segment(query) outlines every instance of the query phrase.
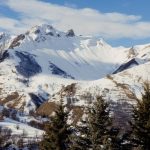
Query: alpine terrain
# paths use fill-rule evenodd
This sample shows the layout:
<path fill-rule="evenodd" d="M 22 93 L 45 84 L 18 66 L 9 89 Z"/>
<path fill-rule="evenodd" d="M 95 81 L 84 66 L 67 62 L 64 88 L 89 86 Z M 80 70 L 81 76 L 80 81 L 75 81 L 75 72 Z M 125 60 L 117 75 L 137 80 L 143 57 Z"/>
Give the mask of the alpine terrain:
<path fill-rule="evenodd" d="M 0 126 L 12 130 L 13 135 L 19 135 L 23 133 L 29 138 L 37 136 L 37 141 L 43 135 L 44 131 L 40 128 L 32 124 L 35 122 L 41 124 L 47 120 L 45 116 L 53 115 L 53 112 L 61 98 L 65 101 L 64 102 L 71 111 L 71 117 L 70 122 L 77 123 L 84 115 L 84 108 L 92 104 L 96 96 L 102 95 L 110 104 L 111 113 L 114 114 L 115 118 L 114 124 L 124 125 L 124 127 L 128 127 L 127 123 L 131 115 L 132 105 L 136 104 L 136 99 L 142 97 L 143 83 L 149 80 L 150 68 L 150 43 L 145 45 L 138 45 L 126 48 L 122 46 L 118 47 L 113 47 L 104 41 L 102 38 L 98 37 L 86 36 L 78 35 L 71 29 L 66 32 L 61 32 L 50 25 L 42 24 L 44 25 L 34 26 L 25 33 L 18 35 L 10 35 L 6 33 L 0 33 L 0 110 L 3 114 L 0 118 Z"/>

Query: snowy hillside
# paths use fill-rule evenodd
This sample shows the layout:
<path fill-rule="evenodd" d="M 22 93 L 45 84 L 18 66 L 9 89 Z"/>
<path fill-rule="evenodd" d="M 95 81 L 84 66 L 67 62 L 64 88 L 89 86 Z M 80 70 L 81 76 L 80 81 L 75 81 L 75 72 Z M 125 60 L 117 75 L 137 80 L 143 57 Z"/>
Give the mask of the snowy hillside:
<path fill-rule="evenodd" d="M 25 105 L 24 109 L 27 111 L 34 108 L 50 98 L 51 100 L 51 96 L 56 93 L 61 89 L 63 85 L 67 85 L 72 83 L 76 83 L 80 84 L 85 83 L 85 87 L 91 91 L 92 84 L 105 87 L 108 83 L 105 83 L 107 75 L 114 74 L 118 73 L 130 68 L 135 68 L 135 66 L 139 66 L 148 62 L 150 58 L 150 44 L 144 45 L 135 46 L 131 48 L 117 47 L 112 47 L 108 44 L 101 38 L 92 37 L 76 36 L 72 29 L 67 32 L 61 32 L 55 29 L 49 25 L 42 25 L 40 26 L 36 26 L 32 28 L 24 34 L 16 36 L 9 36 L 5 34 L 1 34 L 0 42 L 3 46 L 2 48 L 0 68 L 0 88 L 2 103 L 3 103 L 16 108 L 21 108 L 23 103 Z M 141 74 L 147 74 L 147 70 L 143 70 Z M 125 79 L 127 75 L 125 75 L 122 80 L 129 81 Z M 118 81 L 120 74 L 118 74 L 116 80 Z M 9 99 L 9 97 L 13 97 L 15 99 Z M 132 74 L 136 74 L 134 70 Z M 134 80 L 132 77 L 130 80 Z M 101 84 L 98 84 L 100 80 Z M 107 87 L 111 89 L 111 86 Z M 83 87 L 81 91 L 85 88 Z M 96 81 L 89 81 L 94 80 Z"/>
<path fill-rule="evenodd" d="M 66 33 L 60 32 L 56 30 L 52 27 L 47 25 L 38 26 L 34 27 L 25 34 L 20 35 L 15 38 L 14 39 L 9 48 L 14 50 L 9 50 L 10 57 L 15 57 L 12 59 L 17 66 L 16 68 L 18 72 L 22 75 L 26 77 L 30 77 L 37 73 L 50 74 L 59 75 L 66 78 L 72 78 L 86 80 L 98 79 L 106 75 L 111 73 L 120 65 L 127 59 L 127 53 L 125 48 L 116 48 L 116 50 L 107 44 L 101 39 L 90 37 L 75 36 L 73 31 L 71 30 Z M 28 59 L 26 63 L 30 63 L 31 68 L 27 69 L 27 67 L 21 62 L 26 60 L 24 59 Z M 33 72 L 32 68 L 34 67 Z M 22 69 L 19 68 L 22 67 Z"/>
<path fill-rule="evenodd" d="M 23 115 L 28 115 L 29 112 L 34 110 L 40 112 L 45 108 L 45 104 L 49 103 L 49 109 L 51 103 L 59 101 L 61 96 L 63 95 L 65 101 L 68 105 L 79 106 L 83 107 L 90 104 L 96 95 L 102 95 L 112 103 L 112 109 L 115 113 L 119 113 L 115 111 L 121 109 L 127 114 L 130 107 L 129 105 L 135 103 L 135 98 L 141 96 L 143 82 L 149 79 L 150 69 L 150 44 L 134 46 L 130 48 L 120 47 L 112 47 L 101 38 L 88 36 L 78 36 L 71 30 L 64 32 L 59 31 L 49 25 L 43 25 L 39 26 L 35 26 L 25 33 L 17 36 L 13 36 L 2 33 L 0 35 L 0 105 L 9 108 L 15 109 L 26 113 Z M 13 122 L 9 123 L 9 121 L 4 120 L 2 124 L 3 125 L 13 126 Z M 115 108 L 119 105 L 119 109 Z"/>
<path fill-rule="evenodd" d="M 60 99 L 63 96 L 65 103 L 69 106 L 74 106 L 72 110 L 72 115 L 76 111 L 80 111 L 80 118 L 83 114 L 83 109 L 80 109 L 92 103 L 95 96 L 99 95 L 103 95 L 105 99 L 111 102 L 111 109 L 116 115 L 120 123 L 123 116 L 125 120 L 130 116 L 131 110 L 131 104 L 135 104 L 135 99 L 141 96 L 143 82 L 149 79 L 150 69 L 150 44 L 133 46 L 129 48 L 121 47 L 112 47 L 101 38 L 88 36 L 89 37 L 75 35 L 74 31 L 70 30 L 66 32 L 62 32 L 49 25 L 42 25 L 40 26 L 35 26 L 25 33 L 16 36 L 12 36 L 5 33 L 0 33 L 0 106 L 0 111 L 3 111 L 3 108 L 8 109 L 12 111 L 17 110 L 22 114 L 17 114 L 18 120 L 24 123 L 20 123 L 8 118 L 4 118 L 0 123 L 0 127 L 6 127 L 12 130 L 14 134 L 21 134 L 23 130 L 28 133 L 28 136 L 35 136 L 37 133 L 39 137 L 43 134 L 42 130 L 31 127 L 27 124 L 30 119 L 41 121 L 41 118 L 34 118 L 29 112 L 36 112 L 41 115 L 51 115 L 54 109 L 55 105 Z M 20 128 L 18 131 L 15 124 L 19 124 Z"/>

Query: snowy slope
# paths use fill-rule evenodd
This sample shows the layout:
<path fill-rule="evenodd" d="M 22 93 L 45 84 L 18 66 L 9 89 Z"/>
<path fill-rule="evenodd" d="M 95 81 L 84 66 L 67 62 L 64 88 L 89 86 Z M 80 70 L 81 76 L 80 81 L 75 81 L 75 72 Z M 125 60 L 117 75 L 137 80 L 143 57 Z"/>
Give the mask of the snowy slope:
<path fill-rule="evenodd" d="M 76 106 L 81 106 L 83 107 L 91 104 L 97 95 L 103 95 L 105 99 L 111 102 L 111 111 L 119 118 L 119 123 L 123 118 L 123 124 L 127 120 L 131 112 L 131 104 L 135 104 L 135 99 L 141 97 L 141 93 L 143 90 L 142 83 L 149 80 L 150 68 L 150 44 L 133 46 L 129 48 L 121 47 L 112 47 L 101 38 L 88 36 L 78 36 L 71 30 L 64 32 L 59 31 L 49 25 L 42 25 L 38 26 L 35 26 L 25 33 L 16 36 L 12 36 L 5 33 L 0 33 L 0 111 L 2 111 L 3 105 L 6 109 L 13 108 L 21 112 L 25 112 L 23 116 L 19 116 L 20 120 L 30 120 L 29 113 L 31 111 L 37 111 L 49 103 L 57 103 L 63 95 L 65 104 Z M 40 138 L 44 131 L 33 128 L 27 125 L 27 121 L 24 123 L 17 122 L 8 118 L 6 118 L 0 122 L 0 126 L 8 128 L 12 130 L 14 134 L 22 134 L 23 130 L 27 132 L 28 137 L 33 137 L 37 135 L 37 133 Z M 19 130 L 16 129 L 16 124 L 20 126 Z"/>
<path fill-rule="evenodd" d="M 87 90 L 93 94 L 104 94 L 101 92 L 107 89 L 111 91 L 119 91 L 116 85 L 119 82 L 129 84 L 135 88 L 134 80 L 137 80 L 137 85 L 139 81 L 136 79 L 136 75 L 143 79 L 144 74 L 148 79 L 148 70 L 140 68 L 148 68 L 146 66 L 150 59 L 150 44 L 144 45 L 140 45 L 129 48 L 119 47 L 112 47 L 102 39 L 97 37 L 83 36 L 78 36 L 74 34 L 73 30 L 69 30 L 68 32 L 61 32 L 49 25 L 43 25 L 39 26 L 35 26 L 25 33 L 20 35 L 7 38 L 7 48 L 3 48 L 6 53 L 7 58 L 2 55 L 3 59 L 0 63 L 0 94 L 1 102 L 5 105 L 28 111 L 40 106 L 44 101 L 51 100 L 54 96 L 58 95 L 58 93 L 63 87 L 73 83 L 77 83 L 77 91 L 76 95 L 83 95 Z M 114 100 L 119 99 L 116 93 L 112 93 L 112 97 Z M 133 75 L 128 76 L 130 69 Z M 120 74 L 128 71 L 123 76 Z M 4 38 L 1 38 L 1 44 L 2 42 Z M 107 76 L 111 74 L 111 78 Z M 77 103 L 81 104 L 81 100 Z M 85 103 L 83 99 L 82 104 Z M 112 80 L 112 76 L 113 78 L 115 81 Z"/>
<path fill-rule="evenodd" d="M 94 97 L 97 95 L 103 95 L 106 100 L 108 100 L 112 101 L 116 103 L 121 101 L 124 100 L 128 103 L 132 104 L 136 104 L 135 103 L 136 98 L 141 98 L 141 95 L 143 91 L 143 83 L 149 81 L 150 67 L 150 63 L 145 63 L 129 69 L 114 75 L 109 75 L 104 78 L 98 80 L 88 81 L 79 81 L 73 82 L 72 80 L 72 83 L 75 83 L 75 92 L 71 97 L 79 100 L 77 101 L 72 101 L 73 106 L 74 105 L 81 106 L 85 106 L 89 104 L 85 97 L 86 95 Z M 59 90 L 54 92 L 53 97 L 48 101 L 50 102 L 59 100 L 61 95 L 60 96 Z M 66 97 L 70 97 L 68 93 L 64 90 L 63 91 L 61 87 L 61 90 Z M 71 85 L 71 83 L 69 84 L 69 81 L 68 84 L 69 85 Z M 66 102 L 67 104 L 67 100 L 66 98 Z"/>
<path fill-rule="evenodd" d="M 26 55 L 32 55 L 35 60 L 41 67 L 42 73 L 47 74 L 55 74 L 61 75 L 67 77 L 71 77 L 77 79 L 87 80 L 98 79 L 106 75 L 111 73 L 120 65 L 126 60 L 127 53 L 125 48 L 113 48 L 101 39 L 92 37 L 75 36 L 75 35 L 71 36 L 67 36 L 67 34 L 56 30 L 52 27 L 48 25 L 38 26 L 34 27 L 25 34 L 23 34 L 14 39 L 14 40 L 10 46 L 9 52 L 11 56 L 9 57 L 14 57 L 16 61 L 16 66 L 18 62 L 18 54 L 16 57 L 16 51 L 22 53 L 26 53 Z M 60 71 L 51 71 L 55 69 Z M 10 49 L 13 48 L 13 52 L 12 49 Z"/>
<path fill-rule="evenodd" d="M 2 122 L 0 122 L 0 127 L 5 128 L 11 129 L 12 133 L 12 135 L 22 135 L 23 133 L 26 134 L 26 137 L 31 138 L 33 138 L 37 136 L 37 137 L 41 138 L 44 132 L 44 131 L 34 128 L 26 124 L 18 122 L 8 118 L 4 118 L 6 119 Z"/>

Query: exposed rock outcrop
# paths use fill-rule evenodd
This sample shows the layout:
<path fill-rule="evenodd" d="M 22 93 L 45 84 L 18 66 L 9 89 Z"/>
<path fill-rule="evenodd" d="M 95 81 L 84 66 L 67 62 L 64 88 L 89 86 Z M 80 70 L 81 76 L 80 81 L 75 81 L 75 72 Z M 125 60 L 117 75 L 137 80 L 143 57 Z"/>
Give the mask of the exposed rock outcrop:
<path fill-rule="evenodd" d="M 19 65 L 16 66 L 17 71 L 22 75 L 27 78 L 28 78 L 35 75 L 36 74 L 42 72 L 42 70 L 40 66 L 36 61 L 33 56 L 33 55 L 30 54 L 26 52 L 22 53 L 24 52 L 20 52 L 16 51 L 15 53 L 18 58 L 19 56 L 20 60 Z"/>
<path fill-rule="evenodd" d="M 20 45 L 20 41 L 24 39 L 25 37 L 25 35 L 23 34 L 18 35 L 15 39 L 14 37 L 14 39 L 10 45 L 9 48 L 12 49 L 15 47 Z"/>
<path fill-rule="evenodd" d="M 137 61 L 133 58 L 134 59 L 132 59 L 126 63 L 122 64 L 117 70 L 112 73 L 115 74 L 119 72 L 123 71 L 130 68 L 132 65 L 139 65 Z"/>
<path fill-rule="evenodd" d="M 72 29 L 68 30 L 68 32 L 66 34 L 67 37 L 74 37 L 75 35 L 74 31 L 72 30 L 74 29 Z"/>

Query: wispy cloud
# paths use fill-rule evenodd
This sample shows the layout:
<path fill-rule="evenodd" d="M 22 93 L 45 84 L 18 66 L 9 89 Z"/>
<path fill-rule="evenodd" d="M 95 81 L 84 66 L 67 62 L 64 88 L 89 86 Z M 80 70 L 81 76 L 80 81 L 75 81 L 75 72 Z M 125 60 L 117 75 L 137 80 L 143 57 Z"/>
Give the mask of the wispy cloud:
<path fill-rule="evenodd" d="M 141 20 L 141 16 L 132 15 L 128 15 L 115 12 L 111 13 L 103 13 L 93 9 L 88 8 L 80 9 L 73 7 L 56 5 L 38 0 L 20 0 L 22 1 L 14 0 L 6 0 L 5 2 L 1 3 L 1 5 L 5 5 L 11 9 L 19 14 L 20 19 L 8 18 L 4 16 L 4 15 L 0 17 L 0 28 L 2 28 L 9 31 L 16 32 L 23 32 L 31 26 L 33 26 L 42 23 L 48 23 L 53 25 L 60 30 L 68 30 L 69 28 L 73 28 L 77 34 L 92 35 L 94 34 L 99 35 L 106 38 L 130 38 L 134 39 L 139 38 L 145 38 L 150 37 L 150 22 L 142 22 Z M 7 26 L 6 24 L 7 21 Z"/>

